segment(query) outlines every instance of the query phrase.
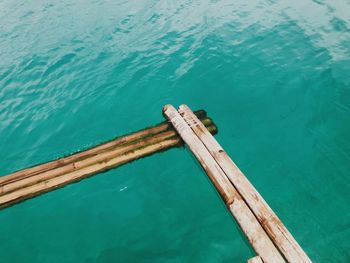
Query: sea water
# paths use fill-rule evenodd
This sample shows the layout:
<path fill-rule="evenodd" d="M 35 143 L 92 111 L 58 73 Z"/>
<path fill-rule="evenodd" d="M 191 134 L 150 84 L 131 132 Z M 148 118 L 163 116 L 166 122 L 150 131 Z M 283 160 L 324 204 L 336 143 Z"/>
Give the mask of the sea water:
<path fill-rule="evenodd" d="M 177 106 L 185 102 L 193 109 L 205 108 L 219 127 L 218 140 L 282 220 L 314 262 L 350 262 L 350 256 L 350 37 L 350 2 L 344 1 L 123 1 L 86 0 L 80 1 L 0 0 L 0 175 L 57 158 L 162 121 L 161 107 L 169 102 Z M 76 262 L 245 262 L 254 252 L 195 159 L 187 148 L 176 148 L 126 165 L 0 211 L 0 262 Z"/>

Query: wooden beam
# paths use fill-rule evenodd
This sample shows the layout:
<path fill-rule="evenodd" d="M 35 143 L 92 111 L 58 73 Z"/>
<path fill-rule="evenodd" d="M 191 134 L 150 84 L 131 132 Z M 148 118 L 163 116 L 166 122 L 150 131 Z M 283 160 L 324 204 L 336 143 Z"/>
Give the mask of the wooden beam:
<path fill-rule="evenodd" d="M 98 153 L 123 144 L 140 139 L 145 137 L 154 135 L 167 130 L 169 128 L 168 124 L 164 123 L 163 124 L 153 127 L 149 129 L 145 129 L 132 134 L 120 137 L 113 140 L 94 147 L 89 149 L 85 151 L 79 152 L 75 154 L 52 161 L 31 167 L 26 169 L 20 170 L 8 175 L 0 177 L 0 186 L 6 184 L 10 182 L 14 182 L 18 180 L 50 170 L 89 157 L 96 155 Z"/>
<path fill-rule="evenodd" d="M 33 197 L 52 190 L 65 185 L 69 183 L 75 182 L 94 174 L 99 173 L 132 161 L 151 154 L 155 152 L 161 151 L 177 145 L 181 143 L 181 139 L 177 137 L 165 140 L 152 145 L 149 145 L 143 148 L 132 151 L 124 155 L 121 155 L 101 163 L 96 163 L 78 170 L 55 177 L 15 191 L 4 195 L 0 196 L 0 207 L 3 208 Z"/>
<path fill-rule="evenodd" d="M 10 182 L 14 182 L 21 179 L 60 167 L 67 164 L 78 161 L 82 159 L 90 157 L 114 147 L 118 146 L 139 140 L 143 138 L 150 137 L 165 131 L 171 129 L 171 124 L 164 122 L 152 127 L 148 128 L 126 135 L 117 138 L 91 148 L 71 155 L 66 157 L 61 158 L 41 164 L 28 168 L 20 170 L 5 176 L 0 176 L 0 186 L 1 186 Z M 209 120 L 204 117 L 208 116 L 204 110 L 199 110 L 194 112 L 199 119 L 204 119 L 204 123 Z M 206 126 L 210 126 L 208 125 L 205 123 Z"/>
<path fill-rule="evenodd" d="M 264 229 L 287 260 L 289 262 L 301 263 L 312 262 L 288 230 L 262 197 L 227 154 L 215 139 L 200 122 L 187 105 L 181 105 L 179 108 L 179 112 L 184 119 L 205 146 L 240 194 L 251 210 L 255 215 Z"/>
<path fill-rule="evenodd" d="M 9 180 L 4 183 L 0 186 L 0 196 L 30 185 L 53 178 L 54 177 L 76 170 L 80 169 L 89 165 L 99 162 L 101 162 L 126 153 L 133 150 L 168 139 L 174 137 L 178 136 L 174 130 L 169 130 L 157 134 L 153 136 L 144 137 L 144 138 L 119 145 L 98 152 L 93 155 L 86 155 L 85 159 L 83 158 L 79 158 L 69 163 L 47 170 L 37 174 L 31 174 L 30 176 L 26 176 L 20 177 L 15 180 Z M 208 128 L 215 132 L 216 128 L 209 117 L 202 120 L 204 124 L 209 126 Z"/>
<path fill-rule="evenodd" d="M 113 158 L 124 154 L 134 150 L 140 148 L 150 145 L 172 138 L 176 137 L 175 131 L 166 131 L 155 135 L 129 144 L 125 144 L 112 148 L 107 151 L 100 152 L 84 159 L 80 159 L 62 166 L 39 173 L 34 176 L 26 177 L 20 180 L 12 181 L 6 184 L 0 185 L 0 196 L 14 191 L 18 189 L 32 185 L 42 181 L 45 181 L 58 176 L 81 169 L 95 163 L 100 163 Z"/>
<path fill-rule="evenodd" d="M 223 199 L 234 217 L 239 224 L 249 241 L 257 253 L 266 262 L 285 262 L 283 258 L 261 226 L 250 209 L 228 179 L 226 175 L 205 146 L 174 107 L 170 105 L 166 105 L 163 109 L 165 115 L 177 131 L 201 164 Z"/>
<path fill-rule="evenodd" d="M 4 176 L 0 188 L 0 207 L 3 208 L 38 195 L 63 186 L 70 183 L 75 182 L 92 175 L 121 165 L 154 153 L 168 149 L 172 147 L 182 145 L 182 141 L 170 123 L 163 123 L 150 129 L 151 131 L 144 130 L 118 138 L 117 140 L 111 141 L 80 153 L 51 162 L 17 172 L 8 176 Z M 216 133 L 217 129 L 210 118 L 202 118 L 203 123 L 211 132 Z M 203 110 L 200 116 L 203 116 Z"/>

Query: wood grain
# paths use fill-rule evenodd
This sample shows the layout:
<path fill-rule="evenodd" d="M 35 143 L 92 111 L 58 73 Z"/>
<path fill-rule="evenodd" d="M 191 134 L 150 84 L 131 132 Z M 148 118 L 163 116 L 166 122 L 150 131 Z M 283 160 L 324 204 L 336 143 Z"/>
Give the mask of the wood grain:
<path fill-rule="evenodd" d="M 205 146 L 232 183 L 243 198 L 260 223 L 288 262 L 303 263 L 312 262 L 288 230 L 259 193 L 244 175 L 212 135 L 207 130 L 189 108 L 186 104 L 179 107 L 179 112 L 183 117 L 186 122 L 200 139 Z"/>
<path fill-rule="evenodd" d="M 35 169 L 25 169 L 20 176 L 20 170 L 14 178 L 12 174 L 8 180 L 5 178 L 0 186 L 0 207 L 6 207 L 32 197 L 49 191 L 92 175 L 121 165 L 154 153 L 168 149 L 172 147 L 182 145 L 182 141 L 177 132 L 173 129 L 171 124 L 165 123 L 166 127 L 162 124 L 155 127 L 150 128 L 150 132 L 143 131 L 127 135 L 118 139 L 117 141 L 109 142 L 72 156 L 64 158 L 59 162 L 52 162 L 52 166 L 47 163 Z M 210 118 L 202 118 L 203 123 L 211 132 L 216 133 L 217 129 Z M 202 112 L 199 116 L 204 116 Z M 29 170 L 29 173 L 24 173 Z"/>
<path fill-rule="evenodd" d="M 0 176 L 0 186 L 12 182 L 44 172 L 80 160 L 85 158 L 90 157 L 114 147 L 135 141 L 147 137 L 153 136 L 157 134 L 168 130 L 172 128 L 171 124 L 164 122 L 152 127 L 146 128 L 142 130 L 129 134 L 125 135 L 104 143 L 91 148 L 71 155 L 66 157 L 61 158 L 41 164 L 28 168 L 20 170 L 10 174 L 4 176 Z M 210 120 L 209 118 L 205 118 L 207 115 L 206 111 L 200 110 L 194 112 L 199 119 L 204 119 L 204 122 Z"/>
<path fill-rule="evenodd" d="M 147 146 L 110 159 L 103 162 L 97 163 L 69 173 L 66 173 L 60 176 L 52 178 L 18 190 L 2 196 L 0 196 L 0 207 L 4 208 L 19 202 L 47 192 L 70 183 L 75 182 L 92 175 L 98 173 L 102 172 L 129 162 L 146 156 L 156 152 L 164 150 L 177 145 L 182 142 L 180 138 L 176 137 L 176 138 L 169 139 L 153 144 Z"/>
<path fill-rule="evenodd" d="M 264 262 L 285 262 L 283 258 L 252 212 L 229 180 L 226 175 L 205 146 L 174 107 L 170 105 L 166 105 L 163 109 L 164 114 L 169 120 L 193 153 L 217 189 L 232 214 L 245 234 L 250 243 L 261 258 L 263 258 Z"/>

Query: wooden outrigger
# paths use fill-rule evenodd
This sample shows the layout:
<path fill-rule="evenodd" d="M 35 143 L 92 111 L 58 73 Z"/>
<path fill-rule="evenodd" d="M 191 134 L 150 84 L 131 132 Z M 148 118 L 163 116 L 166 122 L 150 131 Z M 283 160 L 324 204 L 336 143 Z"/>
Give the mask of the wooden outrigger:
<path fill-rule="evenodd" d="M 312 262 L 277 216 L 262 197 L 235 164 L 212 135 L 217 132 L 217 128 L 210 118 L 206 117 L 206 112 L 202 110 L 193 112 L 185 105 L 181 105 L 177 111 L 171 104 L 163 107 L 163 113 L 169 122 L 164 122 L 158 125 L 133 133 L 115 139 L 92 148 L 75 154 L 0 177 L 0 208 L 6 207 L 87 177 L 169 148 L 186 144 L 195 156 L 205 171 L 255 251 L 257 256 L 246 261 L 252 263 L 278 263 L 282 262 L 299 263 L 307 263 Z"/>
<path fill-rule="evenodd" d="M 182 145 L 182 140 L 170 123 L 164 122 L 160 124 L 143 130 L 120 137 L 87 150 L 56 160 L 21 170 L 5 176 L 0 176 L 0 208 L 4 208 L 14 204 L 55 189 L 83 179 L 87 177 L 116 167 L 155 153 L 169 149 L 169 148 Z M 202 110 L 195 112 L 206 127 L 213 133 L 217 133 L 217 128 L 210 118 L 206 117 L 206 112 Z"/>
<path fill-rule="evenodd" d="M 177 131 L 188 146 L 208 175 L 222 197 L 228 208 L 240 226 L 252 246 L 260 258 L 255 258 L 250 261 L 262 260 L 264 262 L 284 262 L 307 263 L 312 262 L 277 216 L 254 187 L 243 174 L 215 139 L 201 123 L 187 105 L 181 105 L 177 111 L 172 105 L 166 105 L 163 110 L 164 114 L 172 123 Z"/>

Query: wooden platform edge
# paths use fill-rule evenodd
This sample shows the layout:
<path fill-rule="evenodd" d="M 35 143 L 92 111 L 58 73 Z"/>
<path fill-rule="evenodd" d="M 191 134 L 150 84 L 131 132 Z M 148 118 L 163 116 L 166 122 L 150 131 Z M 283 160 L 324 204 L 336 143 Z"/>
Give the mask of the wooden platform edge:
<path fill-rule="evenodd" d="M 262 226 L 276 245 L 288 262 L 306 263 L 311 261 L 307 255 L 288 230 L 267 203 L 260 194 L 244 175 L 216 140 L 200 122 L 187 105 L 181 105 L 179 108 L 179 112 L 187 123 L 204 144 L 218 164 L 222 169 L 236 188 L 257 218 Z"/>
<path fill-rule="evenodd" d="M 39 164 L 33 165 L 33 166 L 16 171 L 7 175 L 0 176 L 0 186 L 7 183 L 11 181 L 15 181 L 24 177 L 35 175 L 39 173 L 43 172 L 71 163 L 84 158 L 92 156 L 98 153 L 109 149 L 109 148 L 128 143 L 134 141 L 139 140 L 146 137 L 153 136 L 157 134 L 168 130 L 172 128 L 170 124 L 166 122 L 161 122 L 159 124 L 145 128 L 139 131 L 130 133 L 122 136 L 119 136 L 113 139 L 94 146 L 57 159 Z M 203 119 L 207 117 L 207 114 L 205 110 L 199 110 L 194 112 L 198 118 Z"/>
<path fill-rule="evenodd" d="M 253 247 L 257 254 L 263 258 L 264 262 L 272 263 L 279 262 L 285 262 L 280 253 L 262 227 L 252 212 L 229 180 L 226 175 L 204 145 L 176 109 L 171 105 L 166 105 L 163 109 L 164 114 L 173 125 L 183 140 L 188 146 L 199 162 L 213 183 L 226 204 L 228 208 L 238 223 L 245 234 L 248 240 Z"/>
<path fill-rule="evenodd" d="M 181 139 L 169 123 L 165 122 L 150 128 L 151 132 L 146 129 L 133 133 L 127 135 L 94 147 L 82 152 L 34 167 L 16 172 L 7 178 L 3 178 L 0 188 L 0 208 L 4 208 L 41 194 L 81 180 L 92 175 L 105 171 L 150 155 L 154 153 L 164 151 L 170 148 L 183 145 L 183 143 Z M 206 117 L 206 112 L 202 110 L 198 112 L 204 125 L 214 134 L 218 131 L 211 118 Z"/>

